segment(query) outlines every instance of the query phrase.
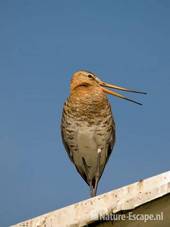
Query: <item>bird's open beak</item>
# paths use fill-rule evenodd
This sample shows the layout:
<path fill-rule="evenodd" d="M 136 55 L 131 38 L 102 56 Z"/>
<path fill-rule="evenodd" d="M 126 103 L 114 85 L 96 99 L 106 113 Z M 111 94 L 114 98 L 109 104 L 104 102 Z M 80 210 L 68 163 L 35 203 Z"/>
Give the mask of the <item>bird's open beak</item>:
<path fill-rule="evenodd" d="M 123 95 L 122 95 L 118 93 L 105 88 L 106 87 L 112 88 L 118 90 L 129 92 L 143 94 L 147 94 L 146 92 L 142 92 L 134 90 L 129 89 L 122 87 L 118 86 L 103 82 L 104 81 L 100 81 L 99 83 L 102 87 L 103 91 L 108 94 L 114 95 L 115 96 L 129 101 L 135 103 L 139 105 L 143 105 L 142 104 L 138 102 L 128 98 Z"/>

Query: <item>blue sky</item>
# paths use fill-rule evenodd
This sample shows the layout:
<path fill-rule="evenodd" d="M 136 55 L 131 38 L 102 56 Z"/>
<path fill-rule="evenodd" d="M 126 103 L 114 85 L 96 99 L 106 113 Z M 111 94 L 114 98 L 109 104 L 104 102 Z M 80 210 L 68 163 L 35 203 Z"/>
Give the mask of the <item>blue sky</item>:
<path fill-rule="evenodd" d="M 74 0 L 70 1 L 44 0 L 18 0 L 14 1 L 6 0 L 0 0 L 0 177 L 1 181 L 0 188 L 0 226 L 6 226 L 82 200 L 89 197 L 89 189 L 83 180 L 78 174 L 68 158 L 61 141 L 60 132 L 60 122 L 63 104 L 69 93 L 69 84 L 72 73 L 77 70 L 84 69 L 94 72 L 105 81 L 148 92 L 147 96 L 133 94 L 128 96 L 144 103 L 142 107 L 110 96 L 110 99 L 117 127 L 117 142 L 99 185 L 98 194 L 105 192 L 153 175 L 169 170 L 170 158 L 170 123 L 169 119 L 170 113 L 169 99 L 170 83 L 170 2 L 166 0 L 120 1 Z"/>

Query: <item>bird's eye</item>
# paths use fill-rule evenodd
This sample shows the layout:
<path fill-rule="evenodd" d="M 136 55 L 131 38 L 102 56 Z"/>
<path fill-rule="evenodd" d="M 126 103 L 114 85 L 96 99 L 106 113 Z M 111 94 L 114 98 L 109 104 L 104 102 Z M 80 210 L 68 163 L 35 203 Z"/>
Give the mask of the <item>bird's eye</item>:
<path fill-rule="evenodd" d="M 94 79 L 92 75 L 90 74 L 89 73 L 88 78 Z"/>

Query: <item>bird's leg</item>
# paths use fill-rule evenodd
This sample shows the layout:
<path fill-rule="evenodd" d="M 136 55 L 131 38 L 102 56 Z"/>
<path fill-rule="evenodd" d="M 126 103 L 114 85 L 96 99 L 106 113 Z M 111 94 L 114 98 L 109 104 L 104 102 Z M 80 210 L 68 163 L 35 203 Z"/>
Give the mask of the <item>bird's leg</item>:
<path fill-rule="evenodd" d="M 101 155 L 101 151 L 100 147 L 97 151 L 97 164 L 96 169 L 95 184 L 94 191 L 95 197 L 96 195 L 98 184 L 100 177 L 100 163 Z"/>
<path fill-rule="evenodd" d="M 84 166 L 87 178 L 87 181 L 89 182 L 90 190 L 90 194 L 92 198 L 93 196 L 94 198 L 95 194 L 94 188 L 92 182 L 89 178 L 89 173 L 88 175 L 89 170 L 88 172 L 88 166 L 84 158 L 85 157 L 82 157 L 82 161 Z"/>
<path fill-rule="evenodd" d="M 95 190 L 92 184 L 92 182 L 90 182 L 90 196 L 92 197 L 96 196 Z"/>
<path fill-rule="evenodd" d="M 85 157 L 82 157 L 82 161 L 84 166 L 87 178 L 87 180 L 89 183 L 90 189 L 90 193 L 91 197 L 97 196 L 96 195 L 98 184 L 100 177 L 100 161 L 101 155 L 101 151 L 100 147 L 97 151 L 97 159 L 96 174 L 94 180 L 94 181 L 90 179 L 89 180 L 89 175 L 88 166 L 84 158 Z"/>
<path fill-rule="evenodd" d="M 96 196 L 98 184 L 100 177 L 100 163 L 101 153 L 101 149 L 98 149 L 97 154 L 97 161 L 96 172 L 94 186 L 92 180 L 90 183 L 90 187 L 91 197 L 92 197 Z"/>

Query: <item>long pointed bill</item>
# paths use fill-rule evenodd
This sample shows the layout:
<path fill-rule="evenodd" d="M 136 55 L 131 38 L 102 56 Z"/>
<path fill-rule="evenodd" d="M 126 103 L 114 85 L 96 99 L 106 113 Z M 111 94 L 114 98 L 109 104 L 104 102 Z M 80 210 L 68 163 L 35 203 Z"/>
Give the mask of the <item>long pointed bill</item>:
<path fill-rule="evenodd" d="M 137 93 L 142 94 L 146 94 L 148 93 L 144 92 L 133 90 L 118 86 L 106 83 L 101 81 L 100 84 L 101 85 L 105 87 L 113 88 L 114 89 L 128 92 Z"/>
<path fill-rule="evenodd" d="M 105 88 L 104 87 L 107 87 L 112 88 L 118 90 L 129 92 L 137 93 L 142 94 L 147 94 L 146 92 L 142 92 L 134 90 L 132 90 L 122 87 L 106 83 L 101 81 L 100 84 L 102 86 L 105 86 L 103 87 L 102 87 L 102 88 L 105 93 L 113 95 L 122 99 L 124 99 L 137 104 L 139 105 L 143 105 L 142 104 L 138 102 L 133 100 L 126 97 L 125 96 L 113 91 L 109 90 Z"/>

